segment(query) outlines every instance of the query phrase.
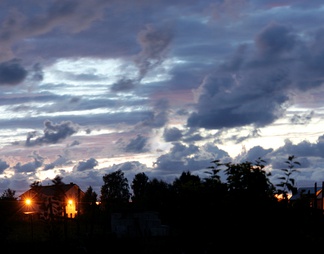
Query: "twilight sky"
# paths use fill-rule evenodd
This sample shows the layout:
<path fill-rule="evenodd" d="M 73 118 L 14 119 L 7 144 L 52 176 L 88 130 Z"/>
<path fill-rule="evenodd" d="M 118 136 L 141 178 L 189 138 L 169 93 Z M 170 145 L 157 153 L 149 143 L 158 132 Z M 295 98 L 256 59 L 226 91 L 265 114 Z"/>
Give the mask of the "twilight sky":
<path fill-rule="evenodd" d="M 46 185 L 59 174 L 65 183 L 74 182 L 85 191 L 90 185 L 99 195 L 103 175 L 122 169 L 130 184 L 135 174 L 145 172 L 149 177 L 171 182 L 185 170 L 207 178 L 205 171 L 215 159 L 236 163 L 264 159 L 275 184 L 288 156 L 294 155 L 301 164 L 295 177 L 297 187 L 313 186 L 315 182 L 321 184 L 324 178 L 324 2 L 320 0 L 203 0 L 199 1 L 187 0 L 43 0 L 1 0 L 0 5 L 0 193 L 9 188 L 19 195 L 36 180 Z"/>

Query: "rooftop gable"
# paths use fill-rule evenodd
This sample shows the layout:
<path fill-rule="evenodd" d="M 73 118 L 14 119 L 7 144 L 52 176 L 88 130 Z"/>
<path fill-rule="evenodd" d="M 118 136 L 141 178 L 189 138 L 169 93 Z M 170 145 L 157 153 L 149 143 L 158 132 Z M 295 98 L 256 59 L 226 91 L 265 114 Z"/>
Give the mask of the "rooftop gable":
<path fill-rule="evenodd" d="M 73 183 L 68 183 L 70 184 L 53 185 L 41 186 L 37 186 L 28 190 L 20 195 L 19 198 L 21 199 L 27 196 L 30 197 L 32 197 L 36 195 L 37 192 L 38 196 L 40 194 L 44 196 L 51 197 L 56 195 L 58 190 L 63 191 L 61 192 L 66 193 L 73 189 L 80 190 L 82 196 L 84 193 L 79 187 L 79 186 Z"/>
<path fill-rule="evenodd" d="M 317 198 L 321 198 L 322 196 L 322 190 L 321 188 L 309 187 L 302 187 L 297 189 L 297 193 L 290 198 L 290 200 L 295 200 L 300 198 L 304 195 L 309 195 L 314 197 L 315 195 L 315 188 L 316 190 L 316 196 Z"/>

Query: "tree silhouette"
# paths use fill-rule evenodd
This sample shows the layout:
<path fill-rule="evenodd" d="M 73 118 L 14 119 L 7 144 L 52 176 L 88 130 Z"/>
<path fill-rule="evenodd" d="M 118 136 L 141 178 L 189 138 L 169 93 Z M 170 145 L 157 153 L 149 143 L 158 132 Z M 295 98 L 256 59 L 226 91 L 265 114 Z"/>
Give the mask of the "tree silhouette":
<path fill-rule="evenodd" d="M 84 197 L 81 201 L 83 213 L 80 219 L 80 223 L 85 223 L 79 229 L 87 231 L 76 236 L 81 239 L 98 247 L 103 239 L 110 239 L 116 251 L 123 246 L 131 246 L 132 250 L 144 253 L 153 253 L 139 249 L 148 243 L 152 248 L 158 249 L 162 246 L 166 248 L 167 244 L 175 244 L 174 253 L 215 253 L 223 248 L 238 248 L 237 250 L 247 250 L 243 247 L 252 248 L 257 244 L 268 248 L 277 246 L 278 241 L 288 241 L 291 248 L 291 243 L 297 241 L 299 246 L 319 245 L 324 238 L 324 234 L 321 229 L 324 225 L 323 209 L 317 213 L 309 204 L 308 200 L 294 201 L 293 206 L 284 204 L 292 204 L 288 194 L 296 192 L 294 176 L 296 165 L 301 165 L 295 160 L 296 156 L 289 156 L 286 162 L 287 168 L 282 169 L 284 176 L 279 178 L 282 182 L 274 186 L 269 179 L 271 175 L 266 169 L 264 160 L 258 158 L 254 163 L 247 161 L 240 163 L 222 163 L 218 160 L 211 161 L 212 166 L 207 167 L 205 179 L 188 171 L 184 171 L 170 183 L 157 178 L 150 179 L 144 172 L 135 175 L 131 185 L 134 195 L 130 195 L 128 180 L 120 170 L 104 175 L 100 198 L 101 204 L 96 206 L 97 196 L 90 185 L 86 191 Z M 170 225 L 170 234 L 165 238 L 149 238 L 147 233 L 142 242 L 137 239 L 115 239 L 113 234 L 106 234 L 107 230 L 112 230 L 110 223 L 111 213 L 116 212 L 122 214 L 142 212 L 151 211 L 157 212 L 162 224 Z M 0 239 L 10 232 L 8 225 L 4 222 L 13 212 L 8 209 L 10 202 L 4 202 L 14 197 L 14 190 L 7 190 L 0 198 Z M 47 226 L 54 240 L 59 240 L 60 231 L 55 231 L 55 227 L 60 227 L 60 220 L 55 218 Z M 56 176 L 52 181 L 58 189 L 58 196 L 63 185 L 62 177 Z M 35 182 L 29 186 L 36 191 L 40 186 L 40 182 Z M 285 203 L 277 199 L 277 194 L 286 195 Z M 225 177 L 224 181 L 219 177 L 220 173 L 224 173 Z M 97 230 L 96 226 L 104 227 L 104 231 Z M 129 245 L 136 242 L 140 243 L 136 245 Z M 155 246 L 157 242 L 161 245 Z"/>
<path fill-rule="evenodd" d="M 275 185 L 281 189 L 277 189 L 277 194 L 282 195 L 284 203 L 288 203 L 288 194 L 291 193 L 292 195 L 296 194 L 297 190 L 297 189 L 295 185 L 295 179 L 291 176 L 295 173 L 300 171 L 295 169 L 296 165 L 300 166 L 300 162 L 296 161 L 296 157 L 293 155 L 288 157 L 288 159 L 284 162 L 287 164 L 287 168 L 283 168 L 280 170 L 284 173 L 284 177 L 278 177 L 278 179 L 282 181 L 278 184 Z"/>
<path fill-rule="evenodd" d="M 56 175 L 54 179 L 52 179 L 52 183 L 57 186 L 65 184 L 63 182 L 63 177 L 59 176 L 61 175 Z"/>
<path fill-rule="evenodd" d="M 143 172 L 139 173 L 138 173 L 135 175 L 131 185 L 131 188 L 133 192 L 132 201 L 137 204 L 143 202 L 145 198 L 145 194 L 146 194 L 149 183 L 149 179 L 147 175 Z"/>
<path fill-rule="evenodd" d="M 96 215 L 98 215 L 97 203 L 97 193 L 93 190 L 91 186 L 89 186 L 85 192 L 85 194 L 82 198 L 81 200 L 81 204 L 82 216 L 84 220 L 86 225 L 85 226 L 88 233 L 89 231 L 89 237 L 91 238 L 93 234 L 94 226 Z M 89 226 L 90 223 L 90 228 Z"/>
<path fill-rule="evenodd" d="M 15 196 L 16 191 L 9 188 L 5 190 L 4 191 L 0 198 L 0 242 L 5 241 L 11 232 L 13 230 L 11 225 L 9 222 L 15 219 L 15 216 L 17 216 L 17 212 L 18 208 L 17 199 Z"/>
<path fill-rule="evenodd" d="M 120 169 L 116 171 L 108 174 L 103 175 L 103 179 L 104 183 L 101 188 L 101 196 L 100 198 L 103 205 L 112 205 L 116 206 L 128 203 L 131 196 L 130 192 L 130 188 L 128 183 L 128 179 L 124 176 L 124 171 L 123 173 Z"/>
<path fill-rule="evenodd" d="M 16 191 L 9 188 L 5 190 L 4 191 L 1 196 L 0 199 L 5 200 L 16 200 L 17 198 L 15 197 Z"/>

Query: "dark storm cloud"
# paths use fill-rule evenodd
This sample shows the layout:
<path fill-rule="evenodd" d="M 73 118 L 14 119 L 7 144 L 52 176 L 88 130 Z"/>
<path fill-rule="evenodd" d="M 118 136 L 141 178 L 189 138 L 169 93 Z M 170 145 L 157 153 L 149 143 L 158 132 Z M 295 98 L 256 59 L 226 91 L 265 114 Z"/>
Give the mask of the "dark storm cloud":
<path fill-rule="evenodd" d="M 69 0 L 67 1 L 59 1 L 45 2 L 41 4 L 36 4 L 31 1 L 25 1 L 22 3 L 16 4 L 8 2 L 3 4 L 3 9 L 12 11 L 8 15 L 8 11 L 1 13 L 4 18 L 2 20 L 4 25 L 0 31 L 0 39 L 2 38 L 2 46 L 4 50 L 2 58 L 11 59 L 14 54 L 19 54 L 20 57 L 32 59 L 35 53 L 48 61 L 53 61 L 57 57 L 89 56 L 101 57 L 105 55 L 118 57 L 122 54 L 131 54 L 136 55 L 140 49 L 136 41 L 136 37 L 133 33 L 137 33 L 141 28 L 162 22 L 166 18 L 162 16 L 169 11 L 162 8 L 158 11 L 154 8 L 147 9 L 146 6 L 151 6 L 150 2 L 125 3 L 124 1 L 103 1 L 99 0 L 83 1 Z M 138 41 L 143 47 L 143 51 L 138 55 L 142 66 L 151 67 L 159 61 L 157 55 L 150 54 L 159 50 L 165 50 L 161 42 L 163 38 L 168 38 L 161 35 L 155 34 L 155 39 L 151 36 L 151 32 L 146 36 L 144 31 L 138 35 Z M 13 45 L 18 45 L 20 50 L 17 52 Z M 146 10 L 149 11 L 144 15 L 141 13 Z M 161 34 L 166 34 L 163 27 Z M 151 59 L 147 60 L 146 55 Z M 118 29 L 115 28 L 118 23 Z M 47 50 L 51 47 L 51 51 Z"/>
<path fill-rule="evenodd" d="M 116 92 L 125 91 L 133 90 L 138 83 L 139 82 L 129 79 L 124 78 L 119 80 L 111 86 L 111 91 Z"/>
<path fill-rule="evenodd" d="M 46 4 L 34 5 L 34 9 L 30 8 L 24 8 L 26 4 L 16 5 L 11 5 L 7 2 L 6 8 L 12 12 L 7 12 L 7 16 L 3 19 L 2 24 L 3 24 L 0 30 L 0 39 L 4 41 L 12 41 L 20 37 L 20 38 L 45 33 L 51 30 L 55 27 L 60 26 L 65 29 L 70 29 L 74 32 L 77 32 L 88 27 L 93 21 L 101 17 L 102 11 L 100 1 L 92 1 L 82 2 L 73 0 L 61 1 L 56 0 L 47 5 Z M 97 4 L 97 8 L 88 8 L 94 4 Z M 28 2 L 27 5 L 32 3 Z"/>
<path fill-rule="evenodd" d="M 203 140 L 206 138 L 204 137 L 200 134 L 196 133 L 198 134 L 193 134 L 187 135 L 186 133 L 183 139 L 184 142 L 189 143 L 190 143 Z"/>
<path fill-rule="evenodd" d="M 180 143 L 174 143 L 173 146 L 168 154 L 162 155 L 161 156 L 157 158 L 156 162 L 154 163 L 156 167 L 160 170 L 167 171 L 173 171 L 180 172 L 184 170 L 188 165 L 188 160 L 190 160 L 190 156 L 199 152 L 199 147 L 194 145 L 191 145 L 187 146 Z"/>
<path fill-rule="evenodd" d="M 264 164 L 265 164 L 269 163 L 268 159 L 268 155 L 275 150 L 271 148 L 267 149 L 262 148 L 264 147 L 258 146 L 254 146 L 256 147 L 252 147 L 249 151 L 244 151 L 246 152 L 240 155 L 235 159 L 241 161 L 239 162 L 244 162 L 248 161 L 254 163 L 258 160 L 260 159 L 265 161 Z"/>
<path fill-rule="evenodd" d="M 290 27 L 275 23 L 271 23 L 262 30 L 256 37 L 254 47 L 246 45 L 239 47 L 233 58 L 221 65 L 217 72 L 206 76 L 201 86 L 202 92 L 199 98 L 196 112 L 192 113 L 187 122 L 189 127 L 201 127 L 209 129 L 231 128 L 252 125 L 256 127 L 263 127 L 283 116 L 291 99 L 290 89 L 309 90 L 323 83 L 322 74 L 314 68 L 310 70 L 309 65 L 320 66 L 324 58 L 324 54 L 319 54 L 315 56 L 314 52 L 324 52 L 320 36 L 313 36 L 314 42 L 309 45 L 309 38 L 303 40 L 297 36 L 296 32 Z M 301 53 L 295 49 L 306 49 Z"/>
<path fill-rule="evenodd" d="M 118 92 L 124 91 L 128 91 L 134 89 L 146 75 L 149 71 L 153 69 L 162 64 L 166 57 L 167 51 L 172 38 L 172 33 L 169 27 L 160 28 L 156 28 L 151 25 L 146 25 L 145 29 L 141 30 L 137 36 L 137 40 L 142 48 L 141 52 L 135 56 L 134 60 L 136 65 L 138 66 L 139 72 L 138 78 L 136 80 L 127 78 L 123 78 L 114 83 L 111 87 L 111 91 Z"/>
<path fill-rule="evenodd" d="M 288 95 L 282 94 L 277 90 L 273 90 L 272 86 L 278 86 L 285 85 L 286 81 L 285 75 L 279 76 L 275 80 L 272 73 L 269 77 L 263 76 L 263 79 L 254 77 L 254 80 L 247 80 L 241 85 L 237 85 L 235 78 L 229 76 L 221 78 L 219 77 L 207 79 L 204 84 L 205 91 L 201 95 L 197 107 L 198 111 L 193 113 L 188 119 L 188 126 L 193 127 L 201 127 L 209 129 L 233 128 L 253 124 L 258 127 L 267 125 L 271 123 L 282 115 L 283 111 L 281 105 L 289 99 Z M 267 92 L 267 87 L 269 91 Z"/>
<path fill-rule="evenodd" d="M 38 154 L 36 153 L 38 152 L 33 152 L 33 154 L 28 157 L 32 157 L 34 160 L 31 162 L 30 162 L 23 164 L 19 162 L 12 168 L 18 173 L 23 173 L 34 172 L 43 165 L 44 161 L 44 158 Z"/>
<path fill-rule="evenodd" d="M 126 145 L 125 150 L 127 152 L 138 153 L 142 153 L 148 151 L 147 147 L 146 147 L 148 139 L 148 138 L 143 136 L 139 134 L 136 138 L 130 140 L 130 142 Z"/>
<path fill-rule="evenodd" d="M 79 171 L 83 171 L 92 169 L 98 165 L 98 161 L 96 159 L 92 158 L 89 159 L 85 161 L 82 161 L 78 162 L 78 164 L 73 167 L 73 170 Z"/>
<path fill-rule="evenodd" d="M 204 174 L 204 173 L 211 164 L 212 161 L 218 159 L 222 160 L 222 162 L 229 162 L 229 157 L 228 153 L 220 149 L 216 146 L 214 144 L 208 143 L 200 147 L 193 145 L 184 145 L 180 143 L 173 143 L 173 147 L 171 149 L 169 153 L 159 156 L 154 164 L 154 170 L 159 171 L 163 174 L 170 174 L 170 177 L 173 178 L 180 173 L 186 171 L 196 172 L 200 174 Z"/>
<path fill-rule="evenodd" d="M 168 123 L 169 117 L 169 111 L 168 113 L 169 107 L 169 103 L 167 99 L 160 99 L 153 103 L 153 110 L 143 115 L 144 120 L 140 124 L 146 127 L 156 128 L 160 128 L 164 126 Z"/>
<path fill-rule="evenodd" d="M 15 85 L 21 83 L 27 76 L 28 72 L 20 64 L 18 60 L 13 60 L 9 61 L 0 63 L 0 86 L 3 85 Z"/>
<path fill-rule="evenodd" d="M 139 33 L 137 38 L 142 48 L 142 50 L 135 60 L 139 68 L 140 72 L 139 79 L 143 78 L 149 70 L 161 64 L 165 59 L 168 47 L 170 43 L 172 38 L 172 34 L 170 28 L 164 28 L 162 29 L 156 28 L 151 25 L 147 25 L 146 28 Z"/>
<path fill-rule="evenodd" d="M 60 167 L 73 164 L 72 163 L 72 162 L 69 158 L 68 154 L 68 150 L 65 150 L 64 153 L 64 155 L 58 155 L 58 158 L 52 162 L 44 166 L 43 170 L 47 170 L 54 169 L 56 167 Z"/>
<path fill-rule="evenodd" d="M 258 51 L 263 59 L 266 58 L 268 61 L 275 57 L 281 56 L 293 50 L 296 43 L 296 36 L 291 30 L 291 28 L 275 23 L 271 23 L 260 32 L 256 37 L 255 41 Z"/>
<path fill-rule="evenodd" d="M 289 154 L 294 155 L 298 157 L 319 157 L 324 158 L 324 135 L 321 135 L 315 143 L 311 143 L 311 142 L 306 140 L 299 143 L 295 144 L 291 141 L 288 138 L 285 142 L 284 146 L 281 147 L 276 150 L 276 155 L 285 154 Z"/>
<path fill-rule="evenodd" d="M 0 174 L 4 173 L 4 169 L 5 170 L 11 166 L 7 163 L 7 162 L 0 159 Z"/>
<path fill-rule="evenodd" d="M 40 137 L 36 137 L 37 133 L 35 132 L 30 132 L 27 137 L 26 144 L 26 146 L 30 146 L 48 144 L 54 144 L 78 132 L 79 128 L 80 127 L 76 124 L 70 121 L 64 121 L 58 124 L 55 124 L 48 120 L 47 119 L 44 123 L 45 127 L 44 131 L 44 135 Z M 32 140 L 35 136 L 36 140 Z"/>
<path fill-rule="evenodd" d="M 182 138 L 182 134 L 181 130 L 177 129 L 179 128 L 174 127 L 172 128 L 166 128 L 164 131 L 163 136 L 165 141 L 170 142 L 177 141 Z"/>

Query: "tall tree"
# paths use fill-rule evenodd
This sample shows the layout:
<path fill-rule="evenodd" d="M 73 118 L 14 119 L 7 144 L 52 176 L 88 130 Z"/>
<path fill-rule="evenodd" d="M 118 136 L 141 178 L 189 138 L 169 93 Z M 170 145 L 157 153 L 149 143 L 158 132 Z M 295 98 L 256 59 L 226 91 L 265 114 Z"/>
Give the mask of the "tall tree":
<path fill-rule="evenodd" d="M 52 178 L 52 183 L 55 185 L 60 185 L 64 184 L 63 179 L 64 178 L 58 175 L 57 174 L 53 180 Z"/>
<path fill-rule="evenodd" d="M 15 196 L 16 191 L 9 188 L 5 190 L 4 191 L 0 198 L 0 243 L 2 242 L 1 241 L 6 239 L 10 234 L 12 230 L 12 225 L 10 221 L 15 218 L 19 209 L 19 205 L 16 197 Z"/>
<path fill-rule="evenodd" d="M 251 162 L 247 161 L 242 163 L 234 164 L 236 163 L 229 163 L 225 164 L 227 168 L 225 171 L 227 175 L 227 183 L 229 192 L 233 195 L 240 195 L 241 197 L 250 198 L 254 200 L 257 198 L 274 198 L 275 189 L 274 185 L 270 181 L 269 177 L 272 173 L 264 171 L 264 165 L 258 161 L 255 164 Z"/>
<path fill-rule="evenodd" d="M 182 173 L 179 178 L 175 178 L 175 179 L 172 184 L 175 191 L 180 195 L 187 193 L 189 194 L 193 194 L 193 192 L 197 192 L 201 187 L 201 181 L 200 177 L 196 175 L 192 175 L 190 171 L 186 171 L 188 172 L 182 172 Z"/>
<path fill-rule="evenodd" d="M 15 197 L 16 191 L 9 188 L 5 190 L 4 191 L 1 196 L 0 199 L 5 200 L 16 200 L 17 198 Z"/>
<path fill-rule="evenodd" d="M 82 197 L 81 202 L 81 209 L 82 213 L 81 213 L 85 219 L 86 226 L 87 232 L 88 230 L 88 226 L 90 223 L 90 227 L 89 234 L 90 232 L 90 237 L 92 237 L 94 226 L 95 217 L 97 213 L 97 193 L 94 191 L 93 190 L 91 186 L 89 186 L 85 192 L 85 195 Z"/>
<path fill-rule="evenodd" d="M 94 203 L 96 203 L 97 199 L 97 195 L 98 196 L 96 192 L 95 192 L 91 186 L 89 186 L 85 192 L 85 194 L 82 199 L 81 202 L 85 204 L 90 204 L 90 205 Z"/>
<path fill-rule="evenodd" d="M 147 175 L 143 172 L 135 175 L 131 185 L 131 188 L 133 192 L 132 201 L 136 203 L 138 203 L 144 200 L 145 194 L 146 194 L 149 182 L 149 179 Z"/>
<path fill-rule="evenodd" d="M 131 196 L 130 192 L 130 188 L 128 183 L 128 179 L 125 177 L 123 172 L 120 169 L 116 171 L 108 174 L 103 175 L 103 179 L 104 183 L 101 188 L 101 194 L 100 198 L 102 203 L 105 205 L 109 204 L 112 205 L 119 205 L 128 203 Z"/>

